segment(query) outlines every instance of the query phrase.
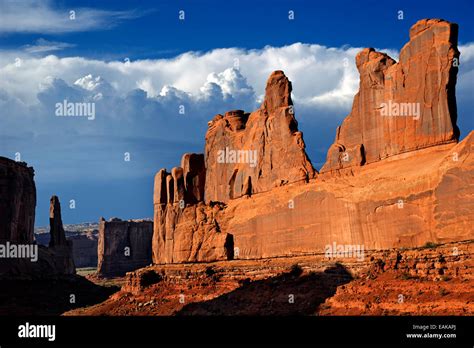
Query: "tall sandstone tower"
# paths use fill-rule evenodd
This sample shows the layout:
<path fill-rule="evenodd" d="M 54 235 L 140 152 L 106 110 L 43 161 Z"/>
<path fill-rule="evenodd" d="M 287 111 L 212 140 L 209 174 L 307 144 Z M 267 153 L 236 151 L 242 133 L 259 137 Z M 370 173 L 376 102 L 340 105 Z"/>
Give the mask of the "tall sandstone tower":
<path fill-rule="evenodd" d="M 205 156 L 206 174 L 205 197 L 206 202 L 215 201 L 225 202 L 245 195 L 268 191 L 275 187 L 285 184 L 300 181 L 307 181 L 315 176 L 316 172 L 313 168 L 309 159 L 305 152 L 305 144 L 294 115 L 291 97 L 292 87 L 291 83 L 282 71 L 275 71 L 269 77 L 266 85 L 265 98 L 260 108 L 248 115 L 241 110 L 229 111 L 223 116 L 219 114 L 211 121 L 206 135 Z M 220 163 L 219 156 L 224 153 L 234 151 L 236 163 Z M 256 155 L 256 163 L 251 163 L 246 159 Z M 224 162 L 232 162 L 231 156 L 225 156 Z"/>
<path fill-rule="evenodd" d="M 458 140 L 459 130 L 456 125 L 457 115 L 455 93 L 456 76 L 458 71 L 459 53 L 457 48 L 458 26 L 443 20 L 435 19 L 425 19 L 417 22 L 410 30 L 410 41 L 402 48 L 398 64 L 385 53 L 376 52 L 373 48 L 365 48 L 356 56 L 356 64 L 360 74 L 360 88 L 354 99 L 351 112 L 337 129 L 335 142 L 329 149 L 326 162 L 321 172 L 362 165 L 402 153 Z"/>

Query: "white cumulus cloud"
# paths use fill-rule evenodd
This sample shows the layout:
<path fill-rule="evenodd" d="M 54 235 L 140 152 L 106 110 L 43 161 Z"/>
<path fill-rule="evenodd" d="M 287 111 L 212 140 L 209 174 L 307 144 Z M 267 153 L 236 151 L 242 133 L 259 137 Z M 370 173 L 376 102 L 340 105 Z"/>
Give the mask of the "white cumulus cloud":
<path fill-rule="evenodd" d="M 179 158 L 182 151 L 202 151 L 207 123 L 215 114 L 238 108 L 251 111 L 258 107 L 264 93 L 267 78 L 273 70 L 283 70 L 292 82 L 296 116 L 304 133 L 308 151 L 316 166 L 323 162 L 329 144 L 333 141 L 336 128 L 349 111 L 359 83 L 359 75 L 354 62 L 355 56 L 360 49 L 351 47 L 335 48 L 312 44 L 296 43 L 291 45 L 249 50 L 234 48 L 217 49 L 207 52 L 189 52 L 170 59 L 141 60 L 128 62 L 120 61 L 106 61 L 81 57 L 60 58 L 54 55 L 40 56 L 20 50 L 0 52 L 0 153 L 7 156 L 21 149 L 27 158 L 47 160 L 50 139 L 54 139 L 58 156 L 83 161 L 82 148 L 90 148 L 97 143 L 92 154 L 95 163 L 108 163 L 125 151 L 134 151 L 137 166 L 124 167 L 120 161 L 92 171 L 86 165 L 87 173 L 81 173 L 77 166 L 63 167 L 60 175 L 68 177 L 98 173 L 111 176 L 138 175 L 155 170 L 158 162 L 164 158 Z M 461 59 L 457 88 L 460 129 L 472 129 L 472 123 L 466 114 L 473 112 L 474 44 L 460 45 Z M 54 117 L 54 105 L 65 100 L 72 102 L 95 102 L 95 121 L 78 118 L 71 119 Z M 393 57 L 397 58 L 395 51 L 383 49 Z M 47 178 L 54 179 L 54 172 Z"/>

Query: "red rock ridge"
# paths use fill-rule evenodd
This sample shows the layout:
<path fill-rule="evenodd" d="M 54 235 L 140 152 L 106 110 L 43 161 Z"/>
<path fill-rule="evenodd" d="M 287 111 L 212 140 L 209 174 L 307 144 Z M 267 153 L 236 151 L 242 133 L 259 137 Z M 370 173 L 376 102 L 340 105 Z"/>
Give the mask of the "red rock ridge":
<path fill-rule="evenodd" d="M 206 262 L 233 259 L 254 259 L 301 255 L 324 251 L 327 245 L 361 245 L 367 250 L 422 246 L 427 242 L 444 243 L 473 239 L 474 195 L 472 184 L 474 164 L 471 154 L 474 132 L 457 144 L 459 133 L 456 123 L 456 103 L 454 92 L 457 69 L 454 59 L 460 55 L 457 49 L 457 25 L 439 20 L 421 20 L 411 28 L 409 43 L 402 49 L 399 64 L 385 54 L 367 48 L 357 55 L 356 63 L 361 75 L 360 92 L 355 96 L 352 112 L 338 129 L 335 144 L 328 150 L 328 159 L 321 171 L 325 175 L 317 175 L 305 153 L 305 146 L 292 111 L 291 84 L 281 70 L 275 72 L 268 78 L 265 99 L 260 108 L 249 114 L 236 110 L 215 117 L 209 124 L 204 155 L 187 170 L 185 165 L 173 169 L 170 174 L 162 170 L 155 176 L 153 258 L 154 263 Z M 404 110 L 416 113 L 419 117 L 382 116 L 379 106 L 383 103 L 408 103 Z M 238 161 L 227 152 L 232 151 L 256 151 L 255 161 Z M 351 170 L 335 173 L 344 167 Z"/>

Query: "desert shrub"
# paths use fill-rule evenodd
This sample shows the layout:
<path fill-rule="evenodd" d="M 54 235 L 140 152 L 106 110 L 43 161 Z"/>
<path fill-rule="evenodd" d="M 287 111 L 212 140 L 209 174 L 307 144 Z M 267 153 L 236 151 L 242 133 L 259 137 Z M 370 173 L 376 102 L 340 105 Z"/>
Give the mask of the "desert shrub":
<path fill-rule="evenodd" d="M 146 287 L 157 283 L 161 281 L 162 279 L 162 277 L 158 274 L 152 270 L 148 270 L 141 275 L 140 280 L 140 284 L 142 287 Z"/>
<path fill-rule="evenodd" d="M 445 296 L 450 293 L 445 289 L 444 288 L 440 288 L 439 291 L 440 296 Z"/>
<path fill-rule="evenodd" d="M 293 264 L 290 269 L 290 275 L 298 277 L 298 276 L 302 274 L 303 270 L 298 264 Z"/>
<path fill-rule="evenodd" d="M 432 242 L 428 242 L 422 247 L 427 249 L 432 248 L 437 248 L 435 247 L 439 246 L 439 244 Z"/>

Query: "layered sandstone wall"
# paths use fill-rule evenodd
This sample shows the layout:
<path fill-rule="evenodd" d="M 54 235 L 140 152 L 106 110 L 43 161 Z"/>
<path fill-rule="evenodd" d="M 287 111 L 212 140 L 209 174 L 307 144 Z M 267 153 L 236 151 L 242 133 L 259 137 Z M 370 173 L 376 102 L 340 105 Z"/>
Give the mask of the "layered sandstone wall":
<path fill-rule="evenodd" d="M 425 19 L 417 22 L 410 30 L 410 40 L 401 50 L 398 64 L 386 54 L 377 52 L 372 48 L 363 49 L 356 57 L 356 64 L 360 74 L 360 88 L 353 101 L 352 111 L 337 130 L 335 142 L 329 149 L 325 165 L 321 169 L 321 173 L 349 167 L 359 166 L 377 161 L 394 155 L 435 145 L 457 141 L 459 136 L 459 130 L 456 125 L 457 115 L 455 93 L 455 87 L 459 61 L 459 52 L 457 48 L 458 26 L 443 20 L 435 19 Z"/>
<path fill-rule="evenodd" d="M 234 200 L 229 203 L 219 223 L 222 229 L 231 231 L 234 237 L 235 257 L 245 259 L 294 255 L 323 251 L 327 245 L 358 245 L 368 249 L 388 249 L 396 247 L 418 247 L 430 242 L 441 243 L 474 239 L 474 231 L 471 227 L 474 221 L 474 131 L 460 143 L 424 149 L 359 168 L 343 175 L 313 181 L 305 185 L 293 185 L 287 188 L 282 187 L 244 200 Z"/>
<path fill-rule="evenodd" d="M 116 276 L 123 275 L 127 272 L 149 265 L 152 261 L 152 252 L 151 248 L 152 244 L 153 226 L 153 221 L 134 220 L 124 221 L 115 218 L 108 221 L 101 219 L 99 226 L 98 257 L 98 266 L 97 271 L 100 276 Z"/>

